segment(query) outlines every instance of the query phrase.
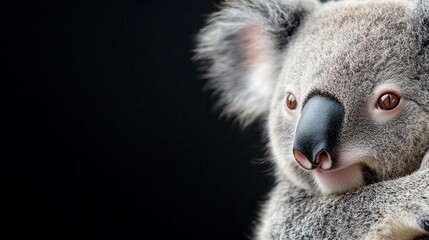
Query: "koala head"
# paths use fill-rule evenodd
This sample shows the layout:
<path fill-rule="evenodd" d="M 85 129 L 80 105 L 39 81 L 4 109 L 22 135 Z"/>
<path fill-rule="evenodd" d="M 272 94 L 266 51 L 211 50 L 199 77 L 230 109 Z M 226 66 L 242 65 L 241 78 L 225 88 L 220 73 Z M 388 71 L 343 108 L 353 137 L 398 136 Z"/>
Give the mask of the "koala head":
<path fill-rule="evenodd" d="M 266 123 L 270 149 L 276 165 L 276 175 L 280 181 L 287 181 L 306 189 L 316 189 L 323 193 L 333 193 L 342 192 L 368 184 L 395 178 L 409 174 L 418 169 L 425 153 L 429 147 L 429 3 L 425 0 L 350 0 L 322 3 L 312 0 L 229 0 L 224 3 L 222 10 L 212 16 L 207 25 L 199 34 L 196 58 L 206 66 L 209 86 L 216 90 L 220 97 L 219 105 L 223 107 L 225 114 L 235 116 L 244 126 L 258 119 Z"/>

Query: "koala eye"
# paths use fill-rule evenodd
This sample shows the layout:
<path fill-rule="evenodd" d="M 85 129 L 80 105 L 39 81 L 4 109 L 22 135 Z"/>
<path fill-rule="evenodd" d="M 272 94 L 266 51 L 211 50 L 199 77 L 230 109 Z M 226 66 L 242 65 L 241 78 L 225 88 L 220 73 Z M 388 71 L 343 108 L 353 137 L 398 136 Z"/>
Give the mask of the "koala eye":
<path fill-rule="evenodd" d="M 287 108 L 289 108 L 291 110 L 295 110 L 297 107 L 297 102 L 296 98 L 293 94 L 289 93 L 286 98 L 286 104 Z"/>
<path fill-rule="evenodd" d="M 392 93 L 384 93 L 378 100 L 378 108 L 384 110 L 391 110 L 395 108 L 399 105 L 400 99 L 401 98 Z"/>

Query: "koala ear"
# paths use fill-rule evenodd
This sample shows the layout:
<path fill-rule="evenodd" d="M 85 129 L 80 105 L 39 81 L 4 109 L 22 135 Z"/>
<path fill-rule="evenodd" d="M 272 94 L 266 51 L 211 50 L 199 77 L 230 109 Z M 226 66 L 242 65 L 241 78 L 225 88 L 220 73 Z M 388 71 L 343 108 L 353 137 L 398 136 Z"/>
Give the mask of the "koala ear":
<path fill-rule="evenodd" d="M 202 29 L 197 38 L 197 45 L 195 59 L 200 60 L 207 69 L 207 76 L 210 80 L 208 86 L 213 89 L 220 97 L 218 105 L 223 108 L 226 115 L 236 117 L 243 126 L 249 124 L 268 111 L 271 98 L 281 64 L 281 53 L 299 26 L 305 16 L 319 3 L 315 0 L 227 0 L 222 7 L 222 10 L 212 15 L 206 27 Z"/>

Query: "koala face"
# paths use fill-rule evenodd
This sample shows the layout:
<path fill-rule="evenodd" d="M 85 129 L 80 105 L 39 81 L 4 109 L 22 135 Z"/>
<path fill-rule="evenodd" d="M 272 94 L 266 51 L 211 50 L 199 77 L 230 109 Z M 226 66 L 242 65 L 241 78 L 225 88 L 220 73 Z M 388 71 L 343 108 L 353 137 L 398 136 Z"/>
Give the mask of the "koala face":
<path fill-rule="evenodd" d="M 308 188 L 315 186 L 323 192 L 328 193 L 344 191 L 370 183 L 403 176 L 412 172 L 420 166 L 420 161 L 428 145 L 429 121 L 427 109 L 429 82 L 420 76 L 421 67 L 415 33 L 410 21 L 410 4 L 406 2 L 343 2 L 326 4 L 309 16 L 284 53 L 284 61 L 271 104 L 268 125 L 271 149 L 279 167 L 278 174 L 286 176 L 296 184 Z M 295 104 L 291 109 L 288 99 L 293 96 Z M 337 104 L 335 109 L 329 109 L 330 104 Z M 341 112 L 339 116 L 335 115 L 337 110 Z"/>
<path fill-rule="evenodd" d="M 429 69 L 427 49 L 429 38 L 429 5 L 426 1 L 392 0 L 339 1 L 322 4 L 315 1 L 282 0 L 254 1 L 228 1 L 224 9 L 213 17 L 208 25 L 200 34 L 197 58 L 207 60 L 209 65 L 208 71 L 212 86 L 219 92 L 226 113 L 237 116 L 244 125 L 257 119 L 265 119 L 269 138 L 269 144 L 276 167 L 276 175 L 280 181 L 284 180 L 306 189 L 316 189 L 324 193 L 342 192 L 368 184 L 410 174 L 420 166 L 421 160 L 429 145 Z"/>

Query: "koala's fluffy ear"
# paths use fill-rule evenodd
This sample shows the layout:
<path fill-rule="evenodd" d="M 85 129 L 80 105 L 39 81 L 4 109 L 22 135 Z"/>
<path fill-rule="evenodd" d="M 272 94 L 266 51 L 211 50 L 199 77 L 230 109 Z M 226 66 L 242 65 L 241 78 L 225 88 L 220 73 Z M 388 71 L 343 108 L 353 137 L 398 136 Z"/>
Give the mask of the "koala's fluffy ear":
<path fill-rule="evenodd" d="M 228 116 L 236 116 L 242 125 L 249 124 L 268 111 L 269 105 L 281 62 L 281 53 L 284 48 L 306 15 L 318 4 L 317 0 L 227 0 L 223 5 L 222 10 L 212 15 L 207 26 L 198 34 L 195 60 L 200 60 L 207 68 L 207 76 L 210 80 L 208 86 L 216 90 L 216 93 L 220 94 L 220 105 Z"/>

